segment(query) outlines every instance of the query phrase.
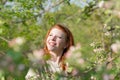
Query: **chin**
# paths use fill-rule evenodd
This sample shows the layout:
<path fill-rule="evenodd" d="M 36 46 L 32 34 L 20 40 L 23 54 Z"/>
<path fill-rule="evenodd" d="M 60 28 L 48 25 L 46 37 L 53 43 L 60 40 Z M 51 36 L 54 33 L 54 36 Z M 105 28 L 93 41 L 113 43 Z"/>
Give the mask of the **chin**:
<path fill-rule="evenodd" d="M 48 48 L 49 51 L 54 51 L 56 49 L 54 48 Z"/>

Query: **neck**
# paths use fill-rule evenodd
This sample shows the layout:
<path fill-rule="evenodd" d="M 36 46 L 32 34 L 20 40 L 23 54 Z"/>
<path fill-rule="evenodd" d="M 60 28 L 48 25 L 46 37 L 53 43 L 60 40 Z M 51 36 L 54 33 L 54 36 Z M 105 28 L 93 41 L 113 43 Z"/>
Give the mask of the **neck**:
<path fill-rule="evenodd" d="M 54 52 L 50 52 L 51 57 L 51 61 L 52 60 L 55 62 L 59 63 L 59 61 L 62 55 L 62 53 L 58 53 L 60 54 Z"/>

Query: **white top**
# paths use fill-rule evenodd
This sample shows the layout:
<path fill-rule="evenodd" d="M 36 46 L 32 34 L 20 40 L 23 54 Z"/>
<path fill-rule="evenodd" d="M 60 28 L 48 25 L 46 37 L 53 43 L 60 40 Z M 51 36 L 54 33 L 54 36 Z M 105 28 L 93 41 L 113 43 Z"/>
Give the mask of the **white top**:
<path fill-rule="evenodd" d="M 39 74 L 43 72 L 39 72 L 38 68 L 37 70 L 36 70 L 32 68 L 31 67 L 28 71 L 27 75 L 25 77 L 26 80 L 37 80 L 41 79 L 42 77 L 42 80 L 45 80 L 47 77 L 49 80 L 49 77 L 45 76 L 43 74 Z M 47 75 L 51 77 L 52 74 L 53 73 L 57 73 L 55 72 L 59 73 L 62 72 L 62 69 L 61 69 L 59 64 L 56 62 L 49 60 L 47 62 L 48 66 L 46 67 L 48 67 L 47 69 L 44 65 L 43 68 L 45 68 L 41 71 L 49 71 L 47 73 L 49 74 L 50 72 L 51 75 Z M 43 73 L 46 75 L 44 72 Z M 44 79 L 44 77 L 45 77 L 45 78 Z M 38 79 L 38 78 L 39 78 L 40 79 Z"/>

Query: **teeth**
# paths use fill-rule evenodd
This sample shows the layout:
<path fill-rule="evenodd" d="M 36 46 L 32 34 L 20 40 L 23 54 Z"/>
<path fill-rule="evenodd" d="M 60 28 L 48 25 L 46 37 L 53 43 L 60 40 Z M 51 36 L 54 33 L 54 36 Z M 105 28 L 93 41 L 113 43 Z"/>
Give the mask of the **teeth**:
<path fill-rule="evenodd" d="M 54 45 L 56 44 L 51 42 L 49 44 L 53 46 Z"/>

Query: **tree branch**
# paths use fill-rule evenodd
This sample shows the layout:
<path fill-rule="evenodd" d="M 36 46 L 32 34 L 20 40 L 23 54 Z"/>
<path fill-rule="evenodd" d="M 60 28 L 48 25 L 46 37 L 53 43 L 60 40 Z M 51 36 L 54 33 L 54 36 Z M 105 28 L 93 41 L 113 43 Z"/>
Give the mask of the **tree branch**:
<path fill-rule="evenodd" d="M 42 15 L 43 14 L 50 11 L 51 9 L 63 3 L 65 0 L 62 0 L 58 1 L 49 7 L 50 8 L 44 9 L 37 14 L 38 15 L 33 16 L 33 18 L 35 18 Z M 11 23 L 20 23 L 26 21 L 24 20 L 20 20 L 22 21 L 15 21 Z M 27 20 L 29 19 L 25 19 Z"/>
<path fill-rule="evenodd" d="M 6 39 L 5 38 L 0 36 L 0 40 L 1 39 L 8 43 L 10 41 Z"/>
<path fill-rule="evenodd" d="M 60 1 L 56 3 L 53 4 L 55 5 L 52 5 L 48 8 L 42 11 L 37 15 L 36 16 L 36 17 L 43 14 L 44 13 L 50 11 L 50 9 L 51 9 L 63 3 L 65 1 L 63 0 Z"/>

